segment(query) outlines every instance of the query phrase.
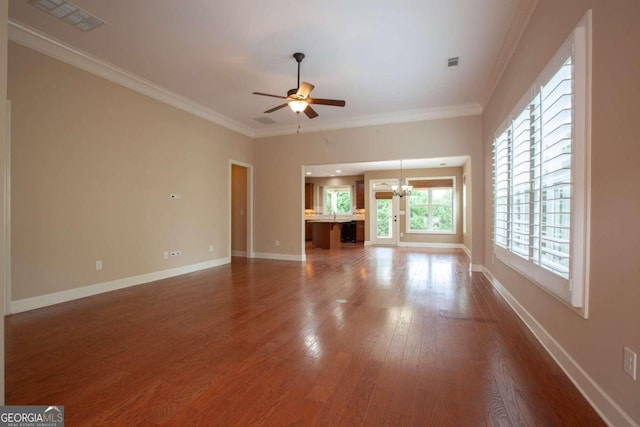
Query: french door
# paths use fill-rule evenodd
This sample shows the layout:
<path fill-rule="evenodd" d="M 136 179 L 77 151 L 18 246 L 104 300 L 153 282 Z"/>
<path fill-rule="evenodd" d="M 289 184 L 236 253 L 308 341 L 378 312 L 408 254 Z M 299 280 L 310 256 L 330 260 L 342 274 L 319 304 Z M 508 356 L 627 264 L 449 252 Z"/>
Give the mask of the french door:
<path fill-rule="evenodd" d="M 371 222 L 370 236 L 373 244 L 393 245 L 397 245 L 398 225 L 398 207 L 395 199 L 392 195 L 391 191 L 386 189 L 382 190 L 374 190 L 372 193 L 371 203 L 373 212 L 370 216 Z"/>

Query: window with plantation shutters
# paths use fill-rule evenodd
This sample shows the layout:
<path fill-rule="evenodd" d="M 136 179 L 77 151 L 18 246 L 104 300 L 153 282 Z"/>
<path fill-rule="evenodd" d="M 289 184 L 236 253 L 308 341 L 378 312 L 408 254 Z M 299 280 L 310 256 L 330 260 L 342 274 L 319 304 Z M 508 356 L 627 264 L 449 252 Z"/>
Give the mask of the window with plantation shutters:
<path fill-rule="evenodd" d="M 588 96 L 588 44 L 590 27 L 588 14 L 518 104 L 495 137 L 493 147 L 493 233 L 494 253 L 498 258 L 581 311 L 586 317 L 585 296 L 586 291 L 587 235 L 587 212 Z"/>

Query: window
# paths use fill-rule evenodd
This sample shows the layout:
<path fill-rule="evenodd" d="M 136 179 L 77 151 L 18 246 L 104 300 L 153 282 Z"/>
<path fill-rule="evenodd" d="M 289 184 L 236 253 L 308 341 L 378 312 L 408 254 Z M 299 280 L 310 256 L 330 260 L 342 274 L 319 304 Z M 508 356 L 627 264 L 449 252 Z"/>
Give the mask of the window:
<path fill-rule="evenodd" d="M 418 233 L 454 233 L 455 216 L 454 213 L 454 179 L 449 177 L 447 178 L 423 179 L 414 179 L 409 181 L 409 185 L 414 186 L 411 195 L 407 198 L 408 212 L 408 219 L 406 228 L 407 232 Z"/>
<path fill-rule="evenodd" d="M 586 282 L 586 260 L 587 207 L 586 198 L 588 138 L 587 87 L 588 16 L 557 53 L 507 120 L 494 140 L 493 174 L 494 182 L 494 252 L 498 258 L 575 307 L 584 309 Z"/>
<path fill-rule="evenodd" d="M 327 187 L 325 191 L 325 213 L 329 214 L 334 212 L 337 214 L 351 214 L 352 210 L 351 186 L 342 186 L 340 187 Z"/>

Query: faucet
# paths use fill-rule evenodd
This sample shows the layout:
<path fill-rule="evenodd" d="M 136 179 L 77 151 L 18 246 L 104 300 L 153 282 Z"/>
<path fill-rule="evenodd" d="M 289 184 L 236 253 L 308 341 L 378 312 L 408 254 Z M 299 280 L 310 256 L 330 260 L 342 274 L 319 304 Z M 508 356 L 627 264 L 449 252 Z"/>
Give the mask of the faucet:
<path fill-rule="evenodd" d="M 336 215 L 337 215 L 335 210 L 333 210 L 329 213 L 333 215 L 333 220 L 335 223 L 336 219 Z"/>

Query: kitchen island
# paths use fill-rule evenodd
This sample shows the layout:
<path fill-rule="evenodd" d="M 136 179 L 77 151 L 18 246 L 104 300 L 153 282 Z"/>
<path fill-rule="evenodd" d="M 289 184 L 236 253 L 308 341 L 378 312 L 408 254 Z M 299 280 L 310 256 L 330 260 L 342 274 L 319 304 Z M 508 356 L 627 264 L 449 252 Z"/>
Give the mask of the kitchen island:
<path fill-rule="evenodd" d="M 352 219 L 346 219 L 336 218 L 334 219 L 320 219 L 307 221 L 312 225 L 312 242 L 314 247 L 317 248 L 328 249 L 341 247 L 341 228 L 343 223 L 352 222 Z"/>

